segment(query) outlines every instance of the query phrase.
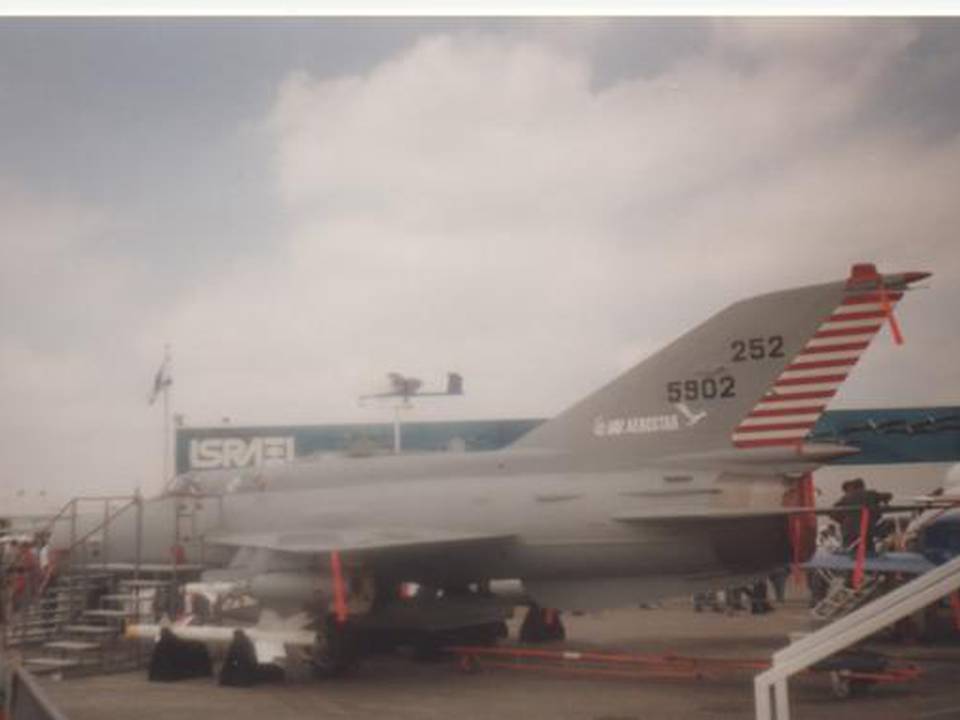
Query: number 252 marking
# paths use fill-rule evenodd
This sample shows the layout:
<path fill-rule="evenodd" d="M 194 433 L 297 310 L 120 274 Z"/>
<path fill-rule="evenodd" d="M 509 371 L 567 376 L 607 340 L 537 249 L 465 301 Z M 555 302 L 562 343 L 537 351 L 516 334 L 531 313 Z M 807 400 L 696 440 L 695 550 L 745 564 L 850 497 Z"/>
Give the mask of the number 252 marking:
<path fill-rule="evenodd" d="M 784 358 L 783 347 L 784 343 L 783 336 L 777 335 L 751 338 L 745 340 L 739 339 L 732 341 L 730 346 L 733 353 L 732 362 L 740 362 L 748 360 L 760 360 L 768 358 Z"/>

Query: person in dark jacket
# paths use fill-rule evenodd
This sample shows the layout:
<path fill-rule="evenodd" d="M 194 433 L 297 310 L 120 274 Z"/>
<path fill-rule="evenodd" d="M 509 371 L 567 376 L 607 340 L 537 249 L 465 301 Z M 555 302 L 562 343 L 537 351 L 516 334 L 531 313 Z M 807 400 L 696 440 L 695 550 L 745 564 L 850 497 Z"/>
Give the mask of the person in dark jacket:
<path fill-rule="evenodd" d="M 883 506 L 887 505 L 892 498 L 892 494 L 867 489 L 865 482 L 861 477 L 843 482 L 842 488 L 844 495 L 834 504 L 835 508 L 845 508 L 831 513 L 831 517 L 841 525 L 844 549 L 853 550 L 859 541 L 861 529 L 861 515 L 864 507 L 868 510 L 867 530 L 865 541 L 867 553 L 873 554 L 877 524 L 883 512 Z"/>

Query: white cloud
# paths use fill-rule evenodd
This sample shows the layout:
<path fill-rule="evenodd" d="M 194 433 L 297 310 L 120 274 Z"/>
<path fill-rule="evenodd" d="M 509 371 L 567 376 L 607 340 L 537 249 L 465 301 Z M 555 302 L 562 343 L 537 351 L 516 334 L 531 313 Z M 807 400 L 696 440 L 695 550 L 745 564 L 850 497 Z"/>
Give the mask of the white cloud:
<path fill-rule="evenodd" d="M 715 49 L 722 54 L 736 54 L 766 65 L 790 64 L 795 69 L 815 70 L 827 76 L 844 77 L 858 70 L 869 72 L 883 68 L 883 64 L 896 59 L 918 35 L 918 27 L 913 23 L 880 19 L 807 17 L 717 19 L 713 22 Z"/>
<path fill-rule="evenodd" d="M 4 220 L 4 257 L 0 267 L 0 298 L 9 311 L 17 305 L 32 305 L 42 316 L 31 318 L 33 322 L 43 321 L 43 313 L 62 310 L 65 299 L 63 292 L 71 277 L 84 277 L 93 291 L 107 290 L 102 285 L 112 274 L 104 274 L 98 265 L 88 262 L 85 244 L 103 228 L 104 219 L 101 214 L 90 208 L 64 203 L 39 201 L 0 176 L 0 215 Z M 74 297 L 68 300 L 75 305 Z M 11 314 L 4 318 L 9 321 Z"/>
<path fill-rule="evenodd" d="M 144 271 L 90 247 L 108 217 L 86 208 L 20 210 L 19 198 L 4 205 L 19 236 L 47 240 L 15 246 L 1 278 L 15 299 L 41 309 L 15 317 L 110 329 L 97 348 L 47 348 L 12 334 L 0 342 L 1 390 L 18 411 L 0 416 L 8 443 L 25 443 L 39 457 L 3 467 L 31 478 L 68 480 L 71 471 L 122 489 L 159 471 L 159 417 L 143 407 L 145 392 L 164 340 L 174 342 L 175 407 L 193 422 L 275 423 L 386 419 L 388 410 L 360 410 L 354 400 L 395 369 L 439 385 L 448 369 L 464 373 L 468 395 L 417 409 L 415 417 L 544 415 L 556 412 L 724 305 L 755 292 L 842 277 L 853 261 L 876 261 L 883 270 L 933 269 L 932 290 L 911 296 L 900 311 L 908 344 L 895 350 L 882 340 L 853 376 L 841 403 L 875 405 L 960 402 L 955 362 L 960 346 L 951 312 L 960 302 L 960 258 L 951 241 L 960 213 L 952 195 L 960 183 L 960 143 L 955 139 L 924 145 L 907 133 L 862 124 L 864 108 L 875 104 L 878 85 L 902 60 L 914 32 L 906 24 L 874 25 L 718 22 L 703 53 L 684 55 L 656 75 L 638 75 L 595 88 L 590 50 L 602 42 L 603 23 L 582 32 L 428 37 L 362 76 L 322 78 L 294 72 L 283 83 L 265 129 L 275 142 L 275 177 L 286 224 L 269 253 L 240 257 L 171 301 L 160 319 L 123 299 L 138 290 Z M 48 439 L 68 449 L 43 453 Z"/>
<path fill-rule="evenodd" d="M 7 182 L 0 184 L 0 213 L 4 218 L 4 261 L 0 266 L 0 293 L 4 304 L 0 356 L 0 491 L 24 490 L 34 502 L 41 491 L 55 498 L 72 488 L 128 491 L 151 482 L 144 456 L 160 457 L 161 431 L 149 432 L 151 420 L 144 411 L 147 387 L 141 359 L 131 350 L 127 337 L 135 310 L 131 302 L 139 275 L 131 265 L 98 247 L 98 240 L 113 220 L 98 208 L 39 198 Z"/>
<path fill-rule="evenodd" d="M 752 292 L 840 277 L 857 260 L 875 260 L 888 269 L 937 266 L 948 270 L 934 285 L 945 307 L 958 294 L 951 246 L 940 243 L 959 214 L 949 195 L 960 166 L 955 144 L 928 151 L 905 140 L 853 132 L 853 122 L 879 74 L 896 61 L 909 34 L 896 28 L 864 38 L 846 26 L 827 33 L 723 24 L 712 49 L 654 78 L 623 81 L 599 92 L 591 88 L 588 56 L 563 52 L 555 42 L 479 36 L 431 37 L 364 76 L 321 80 L 295 73 L 282 86 L 270 126 L 276 134 L 279 183 L 291 222 L 282 261 L 266 270 L 251 266 L 218 282 L 171 318 L 172 331 L 186 337 L 182 363 L 205 372 L 183 399 L 201 415 L 238 414 L 246 421 L 375 418 L 354 408 L 353 398 L 390 369 L 424 374 L 438 380 L 449 366 L 465 372 L 469 396 L 443 415 L 551 414 L 725 303 Z M 755 55 L 774 54 L 777 60 L 749 73 L 723 59 L 738 45 Z M 858 394 L 882 404 L 893 379 L 874 368 Z M 915 402 L 941 402 L 945 391 L 907 382 Z M 944 314 L 918 318 L 916 346 L 928 341 Z M 824 57 L 851 61 L 853 66 L 839 73 Z"/>

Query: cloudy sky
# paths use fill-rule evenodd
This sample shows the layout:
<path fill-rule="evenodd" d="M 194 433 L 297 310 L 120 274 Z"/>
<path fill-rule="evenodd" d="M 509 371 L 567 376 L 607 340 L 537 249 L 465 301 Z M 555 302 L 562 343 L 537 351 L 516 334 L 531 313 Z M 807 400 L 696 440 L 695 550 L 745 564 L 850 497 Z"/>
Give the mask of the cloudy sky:
<path fill-rule="evenodd" d="M 884 333 L 837 398 L 834 407 L 960 403 L 960 237 L 960 22 L 953 20 L 706 20 L 702 19 L 408 20 L 0 20 L 0 494 L 27 487 L 62 496 L 74 491 L 156 489 L 161 475 L 161 411 L 145 402 L 166 341 L 173 345 L 174 406 L 190 423 L 264 424 L 387 420 L 388 408 L 359 408 L 355 397 L 378 388 L 386 371 L 399 370 L 438 385 L 449 368 L 465 375 L 467 397 L 421 405 L 411 419 L 550 416 L 722 306 L 748 294 L 844 277 L 851 262 L 870 260 L 889 271 L 934 270 L 928 289 L 909 296 L 899 313 L 908 344 L 896 349 Z"/>

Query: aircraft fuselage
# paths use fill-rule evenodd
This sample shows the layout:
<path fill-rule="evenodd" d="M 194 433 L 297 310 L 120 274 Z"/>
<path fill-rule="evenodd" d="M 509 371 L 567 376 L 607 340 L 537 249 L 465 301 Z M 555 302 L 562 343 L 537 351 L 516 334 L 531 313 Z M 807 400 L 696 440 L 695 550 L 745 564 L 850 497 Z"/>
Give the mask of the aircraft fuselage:
<path fill-rule="evenodd" d="M 448 552 L 441 549 L 409 557 L 402 551 L 366 560 L 362 552 L 353 555 L 383 577 L 442 585 L 464 583 L 480 579 L 521 578 L 536 586 L 587 580 L 628 583 L 630 597 L 657 596 L 725 583 L 728 577 L 754 573 L 787 561 L 783 524 L 737 522 L 725 532 L 715 526 L 701 534 L 641 528 L 614 518 L 632 512 L 684 510 L 770 502 L 783 491 L 778 477 L 758 484 L 756 476 L 744 477 L 708 470 L 684 470 L 673 467 L 587 472 L 558 457 L 551 460 L 529 453 L 494 452 L 474 454 L 364 458 L 331 458 L 263 470 L 256 489 L 213 496 L 167 496 L 144 503 L 142 561 L 169 562 L 175 541 L 186 550 L 187 561 L 218 567 L 227 563 L 235 550 L 214 544 L 216 536 L 284 531 L 342 531 L 372 527 L 385 538 L 406 527 L 441 534 L 447 531 L 513 536 L 509 542 Z M 134 561 L 136 524 L 133 512 L 116 520 L 108 535 L 107 561 Z M 92 526 L 98 517 L 81 522 Z"/>

